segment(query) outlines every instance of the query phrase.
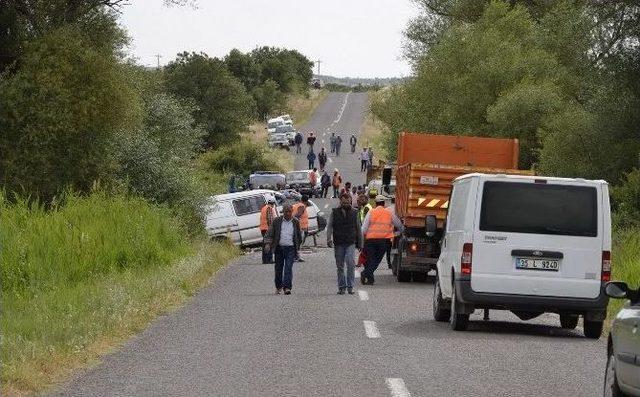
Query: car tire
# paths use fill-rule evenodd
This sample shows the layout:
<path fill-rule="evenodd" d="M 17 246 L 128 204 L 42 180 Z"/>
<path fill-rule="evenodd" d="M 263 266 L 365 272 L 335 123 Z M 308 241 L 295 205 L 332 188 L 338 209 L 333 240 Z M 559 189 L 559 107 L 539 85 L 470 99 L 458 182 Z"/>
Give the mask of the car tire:
<path fill-rule="evenodd" d="M 611 351 L 608 356 L 605 374 L 603 397 L 624 397 L 626 396 L 620 389 L 618 385 L 617 378 L 615 371 L 615 360 L 613 355 L 613 351 Z"/>
<path fill-rule="evenodd" d="M 584 333 L 585 337 L 592 339 L 599 339 L 602 333 L 603 329 L 604 321 L 591 321 L 584 319 Z"/>
<path fill-rule="evenodd" d="M 414 282 L 419 282 L 423 283 L 427 281 L 428 277 L 428 273 L 420 272 L 413 272 L 412 277 Z"/>
<path fill-rule="evenodd" d="M 451 304 L 442 297 L 442 295 L 438 278 L 436 278 L 436 282 L 434 286 L 434 293 L 432 305 L 433 305 L 433 316 L 436 321 L 441 322 L 449 322 L 451 314 Z"/>
<path fill-rule="evenodd" d="M 469 319 L 470 315 L 465 313 L 461 313 L 458 307 L 457 296 L 455 285 L 453 283 L 452 290 L 451 306 L 450 325 L 451 329 L 458 331 L 466 331 L 468 327 Z"/>
<path fill-rule="evenodd" d="M 560 323 L 562 328 L 565 329 L 575 329 L 577 326 L 579 318 L 577 315 L 561 314 L 560 317 Z"/>

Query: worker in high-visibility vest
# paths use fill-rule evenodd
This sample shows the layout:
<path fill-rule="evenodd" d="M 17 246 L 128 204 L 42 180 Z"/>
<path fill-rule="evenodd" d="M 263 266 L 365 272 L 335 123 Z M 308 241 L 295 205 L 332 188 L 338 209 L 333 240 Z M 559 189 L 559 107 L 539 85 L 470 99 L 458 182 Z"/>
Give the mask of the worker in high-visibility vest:
<path fill-rule="evenodd" d="M 358 213 L 358 217 L 361 224 L 364 220 L 364 219 L 367 214 L 373 207 L 368 201 L 367 197 L 366 195 L 362 193 L 358 195 L 357 199 Z"/>
<path fill-rule="evenodd" d="M 273 221 L 278 215 L 277 210 L 275 206 L 276 202 L 274 197 L 269 197 L 266 204 L 262 207 L 260 217 L 260 231 L 263 237 L 266 235 Z M 265 245 L 263 242 L 262 257 L 262 263 L 265 264 L 269 263 L 273 263 L 273 255 L 272 250 L 265 250 Z"/>
<path fill-rule="evenodd" d="M 300 228 L 303 233 L 302 245 L 304 243 L 308 235 L 309 223 L 309 218 L 307 208 L 309 204 L 309 199 L 307 195 L 302 195 L 301 201 L 293 205 L 293 216 L 299 220 L 300 224 Z M 296 261 L 301 262 L 305 262 L 300 256 L 298 252 L 297 254 Z"/>
<path fill-rule="evenodd" d="M 369 211 L 365 217 L 362 226 L 362 233 L 364 237 L 364 249 L 366 260 L 365 268 L 361 273 L 361 280 L 362 284 L 374 284 L 374 273 L 387 251 L 394 236 L 394 228 L 401 232 L 404 226 L 394 213 L 385 208 L 385 197 L 379 194 L 375 199 L 376 207 Z"/>

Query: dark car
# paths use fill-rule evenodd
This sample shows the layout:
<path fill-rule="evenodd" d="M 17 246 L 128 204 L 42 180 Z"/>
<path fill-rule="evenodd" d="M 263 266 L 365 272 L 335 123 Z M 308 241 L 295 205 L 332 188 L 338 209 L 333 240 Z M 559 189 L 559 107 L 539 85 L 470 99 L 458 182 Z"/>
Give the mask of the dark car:
<path fill-rule="evenodd" d="M 257 171 L 249 176 L 249 182 L 248 180 L 249 189 L 264 189 L 279 190 L 285 187 L 285 175 L 280 173 L 264 171 Z"/>
<path fill-rule="evenodd" d="M 606 294 L 612 298 L 628 300 L 624 306 L 618 313 L 614 319 L 608 341 L 608 357 L 604 385 L 604 396 L 616 397 L 625 396 L 640 396 L 640 289 L 632 290 L 624 282 L 609 282 L 606 286 Z"/>
<path fill-rule="evenodd" d="M 311 174 L 315 171 L 309 170 L 302 170 L 298 171 L 291 171 L 286 174 L 286 182 L 288 187 L 302 194 L 305 194 L 310 197 L 319 197 L 321 192 L 321 185 L 318 183 L 320 178 L 316 176 L 316 184 L 314 185 L 311 184 Z"/>

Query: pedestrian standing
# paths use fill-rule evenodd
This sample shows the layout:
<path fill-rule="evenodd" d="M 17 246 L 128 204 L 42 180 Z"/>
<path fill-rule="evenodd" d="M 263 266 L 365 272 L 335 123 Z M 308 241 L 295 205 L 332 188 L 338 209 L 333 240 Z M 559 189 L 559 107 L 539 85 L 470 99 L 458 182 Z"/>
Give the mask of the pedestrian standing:
<path fill-rule="evenodd" d="M 318 155 L 318 159 L 321 171 L 324 171 L 327 160 L 327 155 L 324 147 L 323 147 Z"/>
<path fill-rule="evenodd" d="M 351 205 L 351 196 L 345 193 L 340 198 L 340 206 L 333 209 L 330 215 L 327 226 L 327 247 L 334 247 L 334 253 L 336 262 L 338 293 L 340 295 L 345 295 L 345 288 L 349 294 L 354 294 L 355 262 L 355 257 L 356 249 L 360 250 L 362 246 L 362 239 L 360 223 L 358 219 L 357 212 Z"/>
<path fill-rule="evenodd" d="M 317 173 L 317 169 L 315 166 L 312 170 L 312 171 L 309 176 L 309 180 L 312 190 L 315 189 L 316 184 L 317 186 L 318 178 Z"/>
<path fill-rule="evenodd" d="M 356 186 L 353 186 L 351 191 L 352 207 L 354 208 L 358 208 L 357 201 L 358 195 Z"/>
<path fill-rule="evenodd" d="M 331 153 L 335 153 L 336 149 L 336 138 L 335 133 L 332 132 L 330 138 L 330 147 Z"/>
<path fill-rule="evenodd" d="M 370 204 L 367 197 L 364 193 L 360 193 L 358 196 L 357 200 L 357 204 L 359 220 L 362 223 L 368 212 L 370 210 L 374 207 Z"/>
<path fill-rule="evenodd" d="M 309 218 L 307 208 L 309 206 L 308 197 L 306 194 L 303 194 L 300 202 L 297 203 L 292 206 L 293 211 L 293 215 L 299 222 L 301 230 L 303 234 L 302 243 L 303 245 L 308 236 Z M 300 262 L 304 262 L 297 252 L 296 256 L 296 260 Z"/>
<path fill-rule="evenodd" d="M 361 166 L 361 172 L 367 171 L 366 170 L 368 166 L 369 158 L 367 148 L 365 147 L 360 154 Z"/>
<path fill-rule="evenodd" d="M 329 188 L 331 185 L 331 178 L 327 172 L 328 171 L 324 170 L 321 179 L 322 194 L 320 195 L 324 198 L 326 198 L 328 193 Z"/>
<path fill-rule="evenodd" d="M 269 263 L 273 263 L 273 254 L 271 250 L 267 250 L 264 242 L 264 238 L 273 222 L 274 219 L 278 216 L 276 206 L 275 208 L 276 201 L 274 197 L 270 196 L 267 201 L 267 203 L 262 207 L 260 217 L 260 228 L 261 234 L 263 238 L 262 255 L 262 263 L 265 264 Z"/>
<path fill-rule="evenodd" d="M 351 153 L 355 153 L 357 143 L 357 139 L 355 135 L 356 134 L 352 134 L 350 138 L 350 141 Z"/>
<path fill-rule="evenodd" d="M 342 179 L 338 170 L 339 169 L 335 169 L 334 172 L 332 179 L 333 194 L 333 198 L 337 198 L 339 192 L 340 186 L 342 183 Z"/>
<path fill-rule="evenodd" d="M 365 239 L 364 244 L 364 250 L 366 258 L 365 268 L 361 274 L 361 280 L 362 284 L 374 284 L 374 273 L 388 249 L 394 236 L 394 227 L 401 233 L 403 229 L 403 225 L 394 213 L 385 208 L 385 197 L 379 194 L 375 199 L 376 207 L 369 211 L 365 217 L 362 226 L 362 233 Z"/>
<path fill-rule="evenodd" d="M 296 147 L 296 154 L 300 154 L 301 152 L 301 146 L 303 142 L 303 137 L 301 132 L 299 131 L 297 131 L 294 138 L 294 142 Z"/>
<path fill-rule="evenodd" d="M 316 137 L 315 137 L 313 132 L 309 132 L 309 134 L 307 138 L 307 143 L 309 147 L 310 151 L 313 151 L 314 144 L 316 140 Z"/>
<path fill-rule="evenodd" d="M 338 135 L 335 140 L 335 148 L 336 156 L 339 156 L 342 142 L 342 139 L 340 135 Z"/>
<path fill-rule="evenodd" d="M 265 238 L 265 244 L 268 249 L 273 249 L 275 254 L 275 280 L 276 294 L 280 294 L 284 291 L 285 296 L 291 294 L 293 274 L 293 265 L 296 254 L 301 244 L 302 236 L 299 221 L 293 217 L 293 211 L 291 205 L 287 203 L 283 207 L 283 215 L 276 218 L 273 222 Z"/>
<path fill-rule="evenodd" d="M 307 158 L 309 166 L 308 168 L 311 169 L 313 169 L 315 165 L 315 162 L 316 156 L 312 149 L 311 148 L 308 154 L 307 153 Z"/>

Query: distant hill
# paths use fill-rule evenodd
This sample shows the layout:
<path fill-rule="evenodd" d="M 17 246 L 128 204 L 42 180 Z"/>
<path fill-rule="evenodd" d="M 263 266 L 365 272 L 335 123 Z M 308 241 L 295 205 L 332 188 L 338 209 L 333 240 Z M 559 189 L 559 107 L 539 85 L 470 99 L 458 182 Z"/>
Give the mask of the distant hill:
<path fill-rule="evenodd" d="M 384 86 L 397 85 L 402 83 L 408 78 L 398 78 L 394 77 L 390 78 L 370 78 L 348 77 L 337 77 L 325 75 L 314 75 L 314 79 L 320 79 L 325 84 L 335 84 L 350 87 L 354 87 L 359 85 L 364 86 Z"/>

